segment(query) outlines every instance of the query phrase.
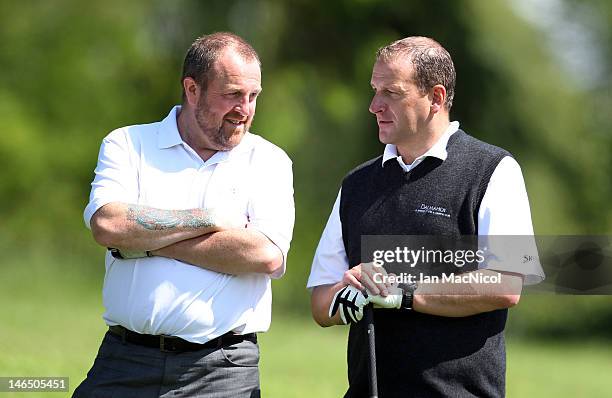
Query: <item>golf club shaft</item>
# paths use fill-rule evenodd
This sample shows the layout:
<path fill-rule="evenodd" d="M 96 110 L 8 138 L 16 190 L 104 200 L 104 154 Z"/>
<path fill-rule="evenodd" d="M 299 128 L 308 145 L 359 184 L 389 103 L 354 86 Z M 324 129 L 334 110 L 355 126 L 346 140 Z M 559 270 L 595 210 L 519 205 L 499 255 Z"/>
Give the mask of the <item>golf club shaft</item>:
<path fill-rule="evenodd" d="M 376 364 L 375 341 L 375 332 L 373 314 L 373 309 L 371 303 L 364 308 L 364 316 L 366 323 L 368 338 L 369 358 L 370 398 L 378 398 L 377 379 Z"/>

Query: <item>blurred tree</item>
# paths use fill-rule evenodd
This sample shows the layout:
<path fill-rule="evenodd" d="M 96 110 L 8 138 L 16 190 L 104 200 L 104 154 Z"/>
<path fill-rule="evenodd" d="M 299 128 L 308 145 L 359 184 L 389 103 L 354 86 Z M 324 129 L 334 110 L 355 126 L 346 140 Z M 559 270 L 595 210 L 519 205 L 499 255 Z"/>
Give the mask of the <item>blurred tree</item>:
<path fill-rule="evenodd" d="M 376 48 L 408 35 L 433 36 L 449 50 L 455 60 L 458 78 L 453 116 L 472 135 L 510 150 L 520 161 L 528 185 L 536 233 L 610 233 L 612 222 L 610 174 L 612 170 L 611 139 L 611 76 L 612 4 L 603 0 L 560 1 L 568 15 L 596 15 L 597 25 L 585 16 L 580 22 L 595 33 L 602 77 L 593 85 L 575 85 L 554 56 L 560 48 L 548 45 L 541 27 L 519 13 L 511 1 L 443 1 L 415 2 L 374 0 L 308 1 L 206 1 L 185 0 L 173 2 L 135 0 L 131 2 L 58 0 L 53 2 L 0 2 L 0 38 L 4 44 L 0 56 L 0 116 L 4 123 L 0 141 L 0 243 L 25 249 L 48 250 L 52 253 L 75 252 L 92 268 L 102 272 L 100 251 L 83 227 L 81 213 L 86 203 L 100 140 L 111 130 L 122 125 L 160 120 L 172 104 L 180 100 L 179 76 L 184 52 L 195 36 L 219 30 L 231 30 L 247 38 L 260 53 L 263 64 L 263 89 L 253 130 L 286 149 L 294 161 L 297 220 L 287 276 L 275 285 L 275 303 L 308 312 L 308 293 L 304 288 L 313 253 L 344 174 L 357 165 L 382 153 L 374 119 L 367 111 L 372 92 L 369 83 Z M 534 7 L 527 0 L 522 7 Z"/>

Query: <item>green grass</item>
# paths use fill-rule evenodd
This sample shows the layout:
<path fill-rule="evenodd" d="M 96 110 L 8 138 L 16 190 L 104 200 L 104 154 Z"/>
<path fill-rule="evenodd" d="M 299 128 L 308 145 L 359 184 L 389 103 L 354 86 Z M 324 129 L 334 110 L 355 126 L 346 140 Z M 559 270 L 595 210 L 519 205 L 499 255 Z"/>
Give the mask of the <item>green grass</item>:
<path fill-rule="evenodd" d="M 0 376 L 69 376 L 71 393 L 84 377 L 91 365 L 105 329 L 101 316 L 101 276 L 97 284 L 79 273 L 45 268 L 4 266 L 4 271 L 11 279 L 4 278 L 0 292 Z M 345 360 L 346 328 L 319 328 L 307 317 L 291 317 L 274 312 L 271 331 L 260 335 L 261 351 L 261 381 L 263 397 L 341 397 L 346 387 L 346 371 Z M 507 396 L 511 398 L 536 397 L 612 397 L 612 345 L 604 342 L 558 342 L 528 341 L 508 338 Z M 13 397 L 64 396 L 62 393 L 37 394 L 33 393 L 0 393 L 0 398 Z"/>
<path fill-rule="evenodd" d="M 537 341 L 524 341 L 508 339 L 507 350 L 507 397 L 566 397 L 579 398 L 612 397 L 612 344 L 604 342 L 578 342 L 566 343 L 562 342 L 548 343 Z"/>
<path fill-rule="evenodd" d="M 309 319 L 282 317 L 274 318 L 269 332 L 260 335 L 261 353 L 261 374 L 262 396 L 267 397 L 338 397 L 343 395 L 346 389 L 346 347 L 347 329 L 339 327 L 322 329 Z"/>

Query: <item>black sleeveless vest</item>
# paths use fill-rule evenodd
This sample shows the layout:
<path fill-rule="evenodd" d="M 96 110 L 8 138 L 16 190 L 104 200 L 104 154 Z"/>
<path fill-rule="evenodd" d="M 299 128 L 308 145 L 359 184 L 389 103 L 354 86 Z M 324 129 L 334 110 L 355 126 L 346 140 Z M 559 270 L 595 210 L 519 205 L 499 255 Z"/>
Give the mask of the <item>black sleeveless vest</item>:
<path fill-rule="evenodd" d="M 382 157 L 375 158 L 361 165 L 347 175 L 343 181 L 340 208 L 344 244 L 351 268 L 361 262 L 361 235 L 437 235 L 453 237 L 478 234 L 478 210 L 491 176 L 501 159 L 511 155 L 506 151 L 478 140 L 459 130 L 450 137 L 447 146 L 448 157 L 445 161 L 429 156 L 407 174 L 393 158 L 382 165 Z M 375 309 L 374 314 L 379 397 L 503 397 L 505 393 L 505 345 L 503 333 L 508 310 L 500 310 L 459 318 L 434 316 L 411 311 Z M 364 321 L 350 326 L 348 346 L 348 367 L 349 389 L 345 397 L 365 397 L 368 393 L 368 344 Z M 445 208 L 450 217 L 442 217 L 426 212 L 414 212 L 423 205 Z"/>

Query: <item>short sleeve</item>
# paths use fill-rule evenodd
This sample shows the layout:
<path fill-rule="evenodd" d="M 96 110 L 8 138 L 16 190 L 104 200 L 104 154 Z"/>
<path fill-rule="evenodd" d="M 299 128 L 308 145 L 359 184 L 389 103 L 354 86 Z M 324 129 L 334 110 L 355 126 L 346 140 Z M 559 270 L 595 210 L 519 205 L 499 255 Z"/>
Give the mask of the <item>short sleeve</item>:
<path fill-rule="evenodd" d="M 348 260 L 343 241 L 341 221 L 339 211 L 339 207 L 341 195 L 341 189 L 337 197 L 328 220 L 321 237 L 317 248 L 314 257 L 309 278 L 307 284 L 307 288 L 313 288 L 320 285 L 334 284 L 342 280 L 344 274 L 348 269 Z"/>
<path fill-rule="evenodd" d="M 138 197 L 138 185 L 137 170 L 131 159 L 131 147 L 128 143 L 128 139 L 127 132 L 123 129 L 119 129 L 114 131 L 104 138 L 100 148 L 94 179 L 91 185 L 92 187 L 89 202 L 84 211 L 84 220 L 88 228 L 91 228 L 90 223 L 92 216 L 98 209 L 106 204 L 113 202 L 137 203 Z"/>
<path fill-rule="evenodd" d="M 295 215 L 293 184 L 292 163 L 288 156 L 276 147 L 275 150 L 267 153 L 268 156 L 261 157 L 261 163 L 257 167 L 257 186 L 249 202 L 249 221 L 248 228 L 254 228 L 261 232 L 279 248 L 283 255 L 283 266 L 276 272 L 270 276 L 275 279 L 280 278 L 285 272 L 287 255 L 292 237 Z"/>
<path fill-rule="evenodd" d="M 485 249 L 485 259 L 480 268 L 523 274 L 525 285 L 540 283 L 544 278 L 544 273 L 538 258 L 531 217 L 529 202 L 523 177 L 519 164 L 511 157 L 505 157 L 500 162 L 492 174 L 480 206 L 478 214 L 478 224 L 479 246 Z"/>

